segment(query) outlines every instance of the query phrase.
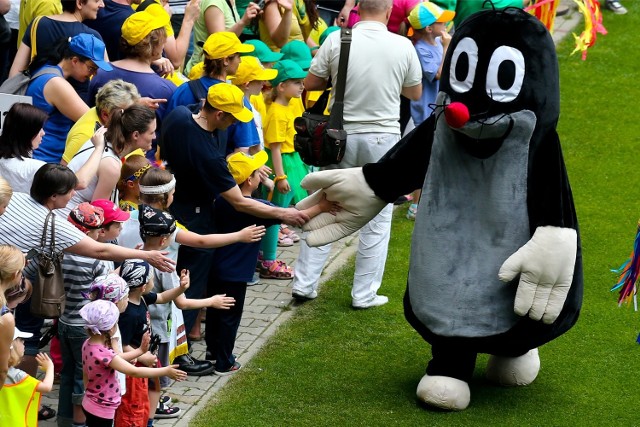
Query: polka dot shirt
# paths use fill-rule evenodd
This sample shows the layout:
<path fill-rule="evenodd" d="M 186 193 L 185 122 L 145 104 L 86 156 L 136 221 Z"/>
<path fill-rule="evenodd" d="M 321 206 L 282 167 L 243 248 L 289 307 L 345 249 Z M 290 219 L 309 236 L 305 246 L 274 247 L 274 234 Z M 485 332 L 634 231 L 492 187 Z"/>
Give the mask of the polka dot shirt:
<path fill-rule="evenodd" d="M 121 401 L 120 386 L 116 376 L 116 371 L 109 366 L 116 353 L 102 344 L 91 344 L 88 339 L 83 345 L 82 351 L 83 371 L 88 381 L 86 385 L 84 398 L 82 404 L 83 408 L 93 415 L 103 418 L 110 419 L 114 418 L 115 412 Z"/>

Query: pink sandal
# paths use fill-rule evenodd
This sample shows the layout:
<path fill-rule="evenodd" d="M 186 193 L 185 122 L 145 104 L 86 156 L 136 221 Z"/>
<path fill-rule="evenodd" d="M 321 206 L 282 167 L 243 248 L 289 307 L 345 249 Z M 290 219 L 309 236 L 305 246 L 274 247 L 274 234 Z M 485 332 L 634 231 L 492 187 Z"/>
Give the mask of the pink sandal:
<path fill-rule="evenodd" d="M 282 261 L 276 260 L 272 261 L 263 261 L 260 270 L 260 277 L 265 279 L 288 280 L 293 279 L 294 274 L 292 268 Z"/>

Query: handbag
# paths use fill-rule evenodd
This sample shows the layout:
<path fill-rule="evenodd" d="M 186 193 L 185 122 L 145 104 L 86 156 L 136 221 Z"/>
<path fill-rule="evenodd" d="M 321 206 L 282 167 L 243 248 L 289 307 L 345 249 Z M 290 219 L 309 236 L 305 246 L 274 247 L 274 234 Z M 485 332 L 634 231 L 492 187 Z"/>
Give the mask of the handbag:
<path fill-rule="evenodd" d="M 43 232 L 37 258 L 37 275 L 33 284 L 33 288 L 31 300 L 31 313 L 36 316 L 46 318 L 58 318 L 64 312 L 65 298 L 65 290 L 61 264 L 64 253 L 55 251 L 55 215 L 50 211 L 46 218 Z M 46 238 L 49 222 L 51 220 L 51 237 L 48 249 L 47 247 Z"/>
<path fill-rule="evenodd" d="M 304 112 L 302 116 L 294 119 L 294 126 L 296 133 L 294 140 L 294 146 L 304 163 L 313 166 L 325 166 L 340 163 L 345 153 L 347 133 L 343 128 L 344 95 L 352 30 L 344 28 L 341 31 L 341 47 L 336 86 L 333 92 L 334 103 L 329 117 L 323 114 L 329 91 L 325 91 L 312 108 Z"/>

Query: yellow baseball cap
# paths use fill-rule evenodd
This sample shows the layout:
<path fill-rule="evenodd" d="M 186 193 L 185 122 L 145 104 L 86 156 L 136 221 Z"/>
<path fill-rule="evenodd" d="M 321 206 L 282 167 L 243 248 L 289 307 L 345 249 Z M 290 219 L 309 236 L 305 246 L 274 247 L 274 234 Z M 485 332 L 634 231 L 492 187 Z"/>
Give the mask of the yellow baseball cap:
<path fill-rule="evenodd" d="M 244 106 L 244 94 L 240 89 L 233 85 L 226 83 L 218 83 L 209 88 L 207 96 L 207 102 L 212 106 L 218 110 L 232 114 L 236 119 L 242 122 L 249 122 L 253 117 L 252 112 Z"/>
<path fill-rule="evenodd" d="M 191 80 L 197 79 L 203 76 L 204 76 L 204 62 L 200 62 L 191 67 L 188 77 Z"/>
<path fill-rule="evenodd" d="M 237 184 L 240 184 L 247 180 L 253 173 L 253 172 L 266 164 L 268 157 L 267 153 L 263 150 L 262 150 L 252 156 L 243 152 L 237 152 L 228 157 L 227 162 L 228 168 Z"/>
<path fill-rule="evenodd" d="M 143 40 L 150 32 L 156 29 L 165 27 L 170 21 L 170 17 L 167 13 L 161 6 L 155 7 L 152 5 L 143 11 L 134 13 L 128 18 L 126 19 L 121 28 L 122 36 L 128 44 L 132 46 L 137 44 Z"/>
<path fill-rule="evenodd" d="M 252 52 L 255 48 L 254 46 L 242 44 L 236 34 L 232 32 L 217 32 L 210 35 L 205 42 L 203 46 L 203 51 L 208 58 L 213 59 L 220 59 L 236 53 L 245 53 Z"/>
<path fill-rule="evenodd" d="M 229 78 L 234 85 L 241 85 L 248 82 L 255 81 L 268 81 L 273 79 L 277 76 L 278 71 L 274 69 L 265 69 L 258 58 L 251 56 L 243 56 L 234 76 L 229 76 Z"/>

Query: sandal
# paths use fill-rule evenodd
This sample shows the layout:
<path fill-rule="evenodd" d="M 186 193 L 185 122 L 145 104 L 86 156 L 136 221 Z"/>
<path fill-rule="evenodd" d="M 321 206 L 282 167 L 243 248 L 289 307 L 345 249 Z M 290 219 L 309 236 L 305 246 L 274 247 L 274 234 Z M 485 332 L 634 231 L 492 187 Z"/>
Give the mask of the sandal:
<path fill-rule="evenodd" d="M 260 270 L 260 277 L 265 279 L 288 280 L 293 279 L 294 275 L 292 268 L 282 261 L 276 260 L 272 261 L 263 261 Z"/>
<path fill-rule="evenodd" d="M 287 225 L 281 225 L 280 230 L 281 233 L 288 237 L 295 243 L 299 242 L 300 238 L 295 231 L 291 230 Z"/>
<path fill-rule="evenodd" d="M 279 234 L 278 243 L 277 242 L 278 247 L 288 247 L 293 246 L 294 242 L 293 241 L 290 237 L 285 234 Z"/>
<path fill-rule="evenodd" d="M 50 407 L 46 405 L 42 405 L 40 410 L 38 412 L 38 420 L 47 420 L 55 417 L 56 415 L 56 411 Z"/>

